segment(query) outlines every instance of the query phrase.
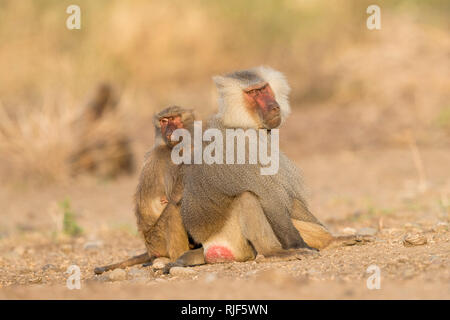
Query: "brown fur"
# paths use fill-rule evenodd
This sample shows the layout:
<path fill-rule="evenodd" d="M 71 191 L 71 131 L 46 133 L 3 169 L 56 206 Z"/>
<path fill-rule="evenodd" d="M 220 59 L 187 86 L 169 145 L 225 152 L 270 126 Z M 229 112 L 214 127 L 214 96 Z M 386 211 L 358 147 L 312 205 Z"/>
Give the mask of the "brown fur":
<path fill-rule="evenodd" d="M 182 171 L 181 166 L 175 165 L 170 159 L 171 149 L 161 134 L 161 128 L 159 124 L 159 118 L 181 115 L 184 127 L 189 129 L 195 119 L 192 111 L 183 109 L 179 107 L 169 107 L 154 116 L 153 122 L 155 127 L 155 146 L 147 153 L 141 173 L 135 195 L 135 213 L 137 220 L 138 229 L 144 237 L 147 253 L 133 257 L 119 263 L 94 269 L 97 274 L 117 268 L 124 268 L 131 265 L 152 261 L 154 258 L 163 256 L 174 260 L 190 248 L 188 236 L 184 228 L 180 214 L 180 202 L 182 194 Z"/>

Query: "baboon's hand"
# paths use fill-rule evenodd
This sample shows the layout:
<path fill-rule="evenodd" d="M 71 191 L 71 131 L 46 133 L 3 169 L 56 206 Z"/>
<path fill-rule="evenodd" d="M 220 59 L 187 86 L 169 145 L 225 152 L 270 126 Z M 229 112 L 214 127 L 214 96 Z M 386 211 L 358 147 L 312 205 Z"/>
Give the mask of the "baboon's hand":
<path fill-rule="evenodd" d="M 165 274 L 170 274 L 170 272 L 171 268 L 176 266 L 180 266 L 182 265 L 175 263 L 177 262 L 170 263 L 166 264 L 164 268 L 162 270 L 164 275 Z"/>
<path fill-rule="evenodd" d="M 162 205 L 167 204 L 169 202 L 167 198 L 164 196 L 162 198 L 161 196 L 160 202 Z"/>

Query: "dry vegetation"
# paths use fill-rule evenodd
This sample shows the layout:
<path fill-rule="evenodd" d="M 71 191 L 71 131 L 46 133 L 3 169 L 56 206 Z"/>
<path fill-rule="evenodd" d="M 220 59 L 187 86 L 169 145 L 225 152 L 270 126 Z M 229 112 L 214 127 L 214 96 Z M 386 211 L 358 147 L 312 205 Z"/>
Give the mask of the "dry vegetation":
<path fill-rule="evenodd" d="M 293 113 L 282 133 L 282 149 L 303 168 L 311 194 L 312 209 L 334 232 L 341 232 L 347 227 L 355 228 L 372 227 L 378 230 L 377 241 L 365 247 L 351 247 L 325 252 L 317 259 L 273 265 L 247 264 L 200 267 L 188 280 L 199 286 L 194 297 L 204 297 L 213 282 L 218 288 L 212 297 L 227 297 L 239 287 L 242 291 L 231 297 L 256 297 L 270 284 L 275 283 L 275 293 L 261 296 L 270 298 L 347 297 L 375 297 L 363 287 L 365 268 L 371 263 L 379 263 L 387 278 L 385 297 L 449 297 L 448 234 L 450 186 L 450 45 L 448 1 L 376 1 L 382 9 L 382 30 L 370 32 L 365 26 L 367 1 L 287 1 L 143 1 L 76 1 L 82 11 L 82 30 L 66 30 L 66 10 L 72 1 L 0 1 L 0 156 L 0 281 L 0 297 L 14 297 L 71 296 L 64 287 L 65 269 L 72 263 L 81 265 L 87 289 L 78 294 L 82 297 L 102 297 L 98 289 L 110 284 L 108 278 L 96 279 L 91 273 L 93 266 L 117 260 L 142 250 L 143 246 L 136 234 L 131 199 L 136 181 L 136 174 L 121 176 L 113 174 L 117 167 L 105 166 L 103 175 L 74 175 L 74 165 L 69 160 L 85 141 L 125 141 L 139 168 L 144 153 L 152 144 L 151 116 L 154 111 L 173 103 L 196 109 L 200 117 L 212 113 L 216 106 L 211 75 L 264 63 L 285 72 L 291 84 Z M 128 272 L 117 297 L 186 297 L 172 293 L 195 286 L 140 268 Z M 88 131 L 81 130 L 79 120 L 99 84 L 107 81 L 117 90 L 117 110 Z M 428 244 L 407 249 L 400 240 L 408 232 L 427 236 Z M 105 152 L 95 153 L 95 159 L 115 159 L 124 150 L 114 143 Z M 161 294 L 145 295 L 146 286 L 159 286 Z M 287 270 L 288 278 L 266 271 L 280 267 Z M 235 284 L 227 284 L 227 276 L 243 278 Z M 218 275 L 205 280 L 201 277 L 209 273 Z M 57 291 L 46 291 L 51 284 Z M 83 230 L 75 233 L 66 230 Z"/>

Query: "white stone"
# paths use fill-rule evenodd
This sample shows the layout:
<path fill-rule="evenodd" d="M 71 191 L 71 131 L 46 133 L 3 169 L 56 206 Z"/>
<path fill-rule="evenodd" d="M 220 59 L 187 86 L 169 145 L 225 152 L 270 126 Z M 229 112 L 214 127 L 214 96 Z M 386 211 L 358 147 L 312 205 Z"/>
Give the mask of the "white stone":
<path fill-rule="evenodd" d="M 195 275 L 196 273 L 193 269 L 185 267 L 172 267 L 170 270 L 170 275 L 175 276 L 186 276 Z"/>
<path fill-rule="evenodd" d="M 115 269 L 108 275 L 110 280 L 113 281 L 118 281 L 125 280 L 127 276 L 127 272 L 125 270 L 121 269 Z"/>
<path fill-rule="evenodd" d="M 345 228 L 341 231 L 345 234 L 350 235 L 355 235 L 356 233 L 356 229 L 348 227 Z"/>
<path fill-rule="evenodd" d="M 170 261 L 171 260 L 165 257 L 161 257 L 159 258 L 158 258 L 153 261 L 152 268 L 158 270 L 163 269 Z"/>

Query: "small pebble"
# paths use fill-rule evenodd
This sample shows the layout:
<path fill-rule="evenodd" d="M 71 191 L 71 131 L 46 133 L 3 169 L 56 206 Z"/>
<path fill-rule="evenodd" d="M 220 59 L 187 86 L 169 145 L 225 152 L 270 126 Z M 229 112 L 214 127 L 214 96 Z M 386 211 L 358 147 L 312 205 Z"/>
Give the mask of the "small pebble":
<path fill-rule="evenodd" d="M 430 255 L 429 261 L 430 263 L 435 264 L 439 264 L 443 261 L 437 256 L 433 256 L 435 255 L 431 256 Z"/>
<path fill-rule="evenodd" d="M 49 270 L 54 271 L 58 271 L 59 269 L 59 268 L 52 264 L 47 264 L 42 267 L 42 271 L 46 271 Z"/>
<path fill-rule="evenodd" d="M 170 275 L 175 276 L 187 276 L 196 274 L 196 270 L 195 272 L 192 268 L 180 267 L 172 267 L 170 270 Z"/>
<path fill-rule="evenodd" d="M 37 284 L 42 282 L 42 277 L 35 277 L 37 278 L 33 278 L 29 280 L 29 283 L 33 284 Z"/>
<path fill-rule="evenodd" d="M 152 265 L 152 268 L 158 270 L 163 269 L 170 261 L 171 260 L 165 257 L 161 257 L 156 259 L 155 259 Z"/>
<path fill-rule="evenodd" d="M 133 267 L 128 271 L 128 275 L 129 275 L 133 278 L 147 278 L 147 272 L 145 270 L 137 268 L 138 267 Z"/>
<path fill-rule="evenodd" d="M 257 272 L 257 279 L 261 281 L 265 281 L 278 286 L 282 286 L 292 282 L 293 281 L 293 277 L 288 273 L 284 271 L 277 269 L 268 269 L 263 271 Z"/>
<path fill-rule="evenodd" d="M 362 228 L 358 230 L 358 235 L 367 236 L 373 236 L 377 234 L 377 229 L 368 227 L 366 228 Z"/>
<path fill-rule="evenodd" d="M 436 232 L 447 232 L 449 228 L 448 225 L 449 224 L 444 222 L 440 222 L 436 224 L 437 225 L 433 227 L 433 231 Z"/>
<path fill-rule="evenodd" d="M 214 282 L 217 278 L 217 273 L 209 273 L 205 275 L 202 279 L 204 282 L 209 283 Z"/>
<path fill-rule="evenodd" d="M 356 230 L 356 229 L 348 227 L 347 227 L 343 229 L 342 232 L 343 233 L 347 235 L 355 235 L 357 231 Z"/>
<path fill-rule="evenodd" d="M 257 254 L 257 255 L 254 260 L 253 263 L 254 264 L 256 264 L 258 262 L 264 261 L 265 257 L 265 256 L 261 254 Z"/>
<path fill-rule="evenodd" d="M 415 274 L 415 270 L 412 268 L 408 268 L 410 269 L 406 269 L 403 273 L 403 276 L 406 278 L 412 278 Z"/>
<path fill-rule="evenodd" d="M 96 241 L 90 241 L 86 242 L 83 246 L 83 249 L 86 250 L 98 249 L 103 246 L 103 242 L 99 240 L 94 240 Z"/>
<path fill-rule="evenodd" d="M 256 270 L 251 270 L 247 272 L 246 271 L 245 276 L 250 277 L 251 277 L 257 274 L 259 272 Z"/>
<path fill-rule="evenodd" d="M 420 234 L 411 234 L 407 233 L 403 238 L 403 242 L 404 246 L 409 247 L 414 246 L 425 245 L 427 242 L 427 238 L 424 236 Z"/>
<path fill-rule="evenodd" d="M 25 253 L 26 249 L 22 246 L 18 246 L 14 248 L 13 252 L 18 255 L 21 256 Z"/>
<path fill-rule="evenodd" d="M 399 263 L 404 263 L 409 261 L 407 260 L 409 260 L 407 256 L 403 255 L 400 256 L 395 260 Z"/>
<path fill-rule="evenodd" d="M 125 280 L 127 276 L 127 272 L 125 270 L 121 269 L 115 269 L 108 275 L 110 280 L 113 281 L 118 281 Z"/>
<path fill-rule="evenodd" d="M 110 277 L 108 275 L 104 274 L 100 275 L 95 276 L 94 280 L 97 281 L 101 282 L 105 282 L 110 280 Z"/>
<path fill-rule="evenodd" d="M 72 250 L 72 245 L 68 244 L 65 244 L 60 247 L 61 251 L 63 251 L 65 253 L 70 253 Z"/>

